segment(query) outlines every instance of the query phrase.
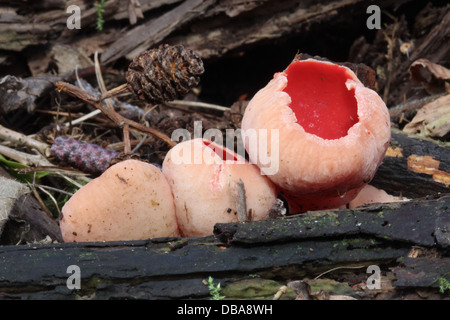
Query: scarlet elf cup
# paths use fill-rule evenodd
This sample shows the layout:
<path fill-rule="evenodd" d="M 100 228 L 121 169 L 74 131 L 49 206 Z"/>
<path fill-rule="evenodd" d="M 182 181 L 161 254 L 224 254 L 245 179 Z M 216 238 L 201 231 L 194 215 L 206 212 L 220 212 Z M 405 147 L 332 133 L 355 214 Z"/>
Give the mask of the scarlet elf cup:
<path fill-rule="evenodd" d="M 346 67 L 329 62 L 312 59 L 301 60 L 295 59 L 284 72 L 276 73 L 271 81 L 252 98 L 245 111 L 242 122 L 242 133 L 244 145 L 252 162 L 258 165 L 265 174 L 265 164 L 260 161 L 261 145 L 265 145 L 266 157 L 277 161 L 277 172 L 266 175 L 273 181 L 289 204 L 291 213 L 338 207 L 351 201 L 365 185 L 372 180 L 384 156 L 390 140 L 390 119 L 388 110 L 384 102 L 376 92 L 364 86 L 353 71 Z M 273 140 L 270 134 L 276 131 L 278 135 L 278 154 L 275 158 L 271 153 Z M 260 136 L 256 139 L 251 135 L 258 134 L 265 131 L 266 137 Z M 254 141 L 258 143 L 257 147 L 251 146 Z"/>

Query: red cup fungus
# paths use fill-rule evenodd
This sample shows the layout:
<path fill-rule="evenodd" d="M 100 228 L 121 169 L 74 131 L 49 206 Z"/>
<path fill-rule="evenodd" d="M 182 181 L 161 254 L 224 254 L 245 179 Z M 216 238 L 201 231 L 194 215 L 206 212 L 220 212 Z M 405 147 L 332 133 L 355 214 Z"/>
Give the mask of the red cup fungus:
<path fill-rule="evenodd" d="M 245 147 L 252 162 L 260 166 L 264 174 L 264 168 L 256 151 L 259 148 L 253 148 L 246 132 L 250 130 L 258 132 L 263 129 L 269 133 L 276 129 L 279 136 L 278 150 L 279 156 L 272 159 L 278 159 L 278 172 L 267 175 L 278 187 L 280 192 L 289 204 L 291 213 L 302 212 L 309 210 L 336 208 L 351 201 L 366 184 L 371 181 L 382 161 L 390 140 L 390 119 L 386 105 L 376 92 L 364 86 L 353 72 L 346 67 L 329 62 L 312 59 L 293 61 L 284 72 L 276 73 L 271 81 L 253 97 L 246 108 L 242 122 L 242 133 Z M 271 153 L 271 148 L 266 148 L 267 152 Z"/>
<path fill-rule="evenodd" d="M 59 223 L 64 242 L 108 241 L 131 240 L 140 240 L 149 238 L 179 236 L 179 232 L 175 214 L 175 208 L 170 187 L 165 177 L 157 167 L 151 164 L 136 160 L 124 160 L 110 167 L 100 176 L 92 180 L 76 192 L 62 208 L 62 218 Z"/>
<path fill-rule="evenodd" d="M 277 199 L 275 187 L 269 179 L 261 174 L 259 168 L 245 160 L 242 156 L 215 143 L 201 138 L 197 138 L 179 143 L 168 152 L 163 162 L 162 169 L 170 184 L 174 198 L 177 219 L 182 237 L 191 237 L 213 235 L 214 224 L 247 220 L 261 220 L 266 219 L 267 215 Z"/>

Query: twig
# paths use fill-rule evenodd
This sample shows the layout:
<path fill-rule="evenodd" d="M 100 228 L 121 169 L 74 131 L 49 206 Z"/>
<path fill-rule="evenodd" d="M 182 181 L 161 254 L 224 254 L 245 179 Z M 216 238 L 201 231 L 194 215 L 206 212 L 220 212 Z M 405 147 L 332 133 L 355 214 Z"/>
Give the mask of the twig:
<path fill-rule="evenodd" d="M 101 110 L 97 109 L 75 120 L 71 121 L 68 122 L 63 125 L 67 126 L 72 125 L 76 125 L 85 121 L 101 113 Z"/>
<path fill-rule="evenodd" d="M 131 152 L 133 153 L 137 152 L 137 151 L 144 143 L 147 139 L 147 134 L 144 134 L 144 135 L 138 143 L 132 150 Z"/>
<path fill-rule="evenodd" d="M 106 92 L 107 91 L 104 82 L 101 72 L 100 65 L 98 58 L 98 51 L 96 51 L 94 56 L 95 66 L 97 81 L 101 90 L 102 94 Z M 129 133 L 129 124 L 124 124 L 122 129 L 123 129 L 124 152 L 126 154 L 130 154 L 131 152 L 130 140 Z M 108 98 L 103 100 L 107 105 L 110 110 L 114 110 L 114 106 L 110 98 Z"/>
<path fill-rule="evenodd" d="M 48 217 L 52 219 L 54 218 L 52 213 L 47 207 L 37 191 L 33 184 L 32 184 L 28 182 L 27 183 L 29 187 L 33 193 L 35 197 L 40 204 L 42 209 L 44 210 Z"/>
<path fill-rule="evenodd" d="M 276 293 L 273 298 L 273 300 L 278 300 L 280 299 L 282 295 L 286 293 L 288 288 L 286 285 L 284 285 L 280 287 Z"/>
<path fill-rule="evenodd" d="M 101 97 L 100 99 L 102 100 L 107 99 L 112 97 L 116 97 L 120 95 L 120 94 L 127 93 L 131 94 L 131 93 L 128 88 L 127 84 L 123 84 L 119 86 L 112 89 L 108 91 L 103 92 Z"/>
<path fill-rule="evenodd" d="M 124 149 L 124 153 L 126 154 L 130 154 L 131 152 L 130 136 L 129 128 L 129 124 L 125 124 L 123 127 L 123 135 Z"/>
<path fill-rule="evenodd" d="M 82 187 L 82 185 L 65 175 L 60 172 L 56 172 L 56 174 L 60 176 L 77 187 L 80 188 Z M 88 183 L 91 179 L 87 177 L 83 176 L 79 178 Z"/>
<path fill-rule="evenodd" d="M 72 194 L 74 193 L 69 192 L 56 188 L 40 184 L 38 184 L 34 183 L 33 185 L 39 188 L 47 189 L 53 191 L 70 196 L 74 195 Z"/>
<path fill-rule="evenodd" d="M 50 156 L 50 146 L 45 143 L 38 141 L 27 136 L 23 134 L 4 127 L 0 125 L 0 139 L 2 140 L 9 141 L 18 146 L 24 145 L 28 147 L 33 148 L 37 150 L 42 154 L 46 156 Z"/>
<path fill-rule="evenodd" d="M 386 85 L 384 90 L 383 99 L 386 104 L 389 93 L 392 80 L 393 59 L 393 55 L 395 46 L 395 39 L 396 33 L 398 26 L 398 22 L 399 21 L 395 20 L 392 32 L 392 35 L 390 39 L 385 33 L 385 37 L 388 44 L 388 51 L 387 55 L 388 65 L 388 73 Z"/>
<path fill-rule="evenodd" d="M 56 200 L 51 193 L 46 190 L 41 186 L 39 185 L 35 185 L 43 192 L 52 200 L 55 205 L 56 208 L 58 212 L 58 216 L 61 215 L 61 211 Z"/>
<path fill-rule="evenodd" d="M 25 165 L 32 166 L 30 165 L 39 166 L 53 166 L 45 157 L 40 154 L 33 155 L 10 148 L 3 145 L 0 145 L 0 154 L 2 154 L 9 158 L 14 160 L 24 165 Z"/>
<path fill-rule="evenodd" d="M 204 108 L 209 109 L 222 111 L 226 111 L 230 108 L 222 106 L 213 104 L 211 104 L 202 102 L 192 101 L 177 100 L 173 100 L 173 101 L 168 102 L 165 104 L 172 105 L 183 105 L 187 106 Z"/>
<path fill-rule="evenodd" d="M 238 220 L 241 221 L 246 221 L 250 220 L 248 216 L 247 215 L 247 209 L 246 198 L 245 187 L 243 182 L 240 178 L 237 184 L 237 210 Z"/>
<path fill-rule="evenodd" d="M 359 269 L 364 267 L 366 266 L 357 266 L 353 267 L 349 266 L 341 266 L 343 267 L 339 267 L 333 268 L 324 272 L 320 274 L 316 277 L 313 279 L 316 280 L 322 276 L 330 272 L 341 269 Z"/>
<path fill-rule="evenodd" d="M 87 103 L 88 103 L 100 110 L 112 121 L 121 128 L 126 124 L 130 127 L 147 134 L 151 135 L 164 141 L 171 147 L 175 146 L 177 144 L 163 133 L 155 129 L 142 125 L 124 117 L 115 111 L 114 109 L 103 103 L 96 97 L 75 86 L 65 82 L 59 81 L 56 82 L 57 90 L 67 93 L 80 99 Z"/>

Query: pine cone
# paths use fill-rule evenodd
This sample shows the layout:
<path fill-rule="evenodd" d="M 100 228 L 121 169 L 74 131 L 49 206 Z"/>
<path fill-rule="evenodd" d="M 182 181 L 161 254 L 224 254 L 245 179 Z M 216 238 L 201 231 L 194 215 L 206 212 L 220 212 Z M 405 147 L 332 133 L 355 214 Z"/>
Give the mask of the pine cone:
<path fill-rule="evenodd" d="M 137 95 L 141 99 L 153 104 L 158 104 L 180 98 L 188 93 L 190 89 L 198 85 L 200 80 L 200 76 L 204 71 L 203 62 L 197 53 L 180 45 L 174 46 L 167 45 L 162 45 L 157 49 L 153 49 L 145 51 L 133 59 L 129 66 L 126 76 L 129 89 Z"/>

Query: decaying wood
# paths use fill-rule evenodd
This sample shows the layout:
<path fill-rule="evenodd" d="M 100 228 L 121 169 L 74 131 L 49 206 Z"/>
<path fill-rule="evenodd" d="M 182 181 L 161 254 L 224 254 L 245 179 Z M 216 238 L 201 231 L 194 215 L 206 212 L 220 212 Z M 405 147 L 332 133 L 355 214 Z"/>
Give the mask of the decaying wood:
<path fill-rule="evenodd" d="M 32 77 L 24 79 L 8 75 L 0 79 L 0 95 L 2 98 L 0 101 L 0 114 L 6 114 L 21 109 L 27 110 L 28 112 L 32 112 L 36 107 L 37 99 L 55 87 L 52 81 L 59 80 L 59 78 L 52 76 Z"/>
<path fill-rule="evenodd" d="M 391 122 L 403 125 L 412 119 L 417 113 L 417 111 L 427 104 L 432 102 L 446 94 L 443 93 L 434 95 L 428 96 L 421 99 L 413 99 L 410 101 L 403 102 L 396 106 L 389 109 L 390 116 L 391 118 Z"/>
<path fill-rule="evenodd" d="M 396 276 L 395 286 L 400 287 L 406 287 L 427 288 L 431 287 L 440 288 L 440 280 L 443 279 L 448 283 L 450 282 L 450 258 L 428 258 L 424 257 L 420 258 L 411 258 L 407 257 L 401 260 L 401 266 L 393 269 Z"/>
<path fill-rule="evenodd" d="M 61 232 L 57 221 L 53 219 L 49 218 L 36 199 L 32 194 L 27 194 L 16 200 L 9 216 L 9 221 L 7 221 L 1 235 L 2 243 L 14 245 L 21 243 L 35 243 L 45 241 L 51 242 L 54 241 L 62 242 Z"/>
<path fill-rule="evenodd" d="M 417 138 L 412 138 L 399 132 L 393 131 L 390 145 L 382 164 L 378 170 L 371 184 L 379 188 L 383 189 L 390 194 L 397 196 L 403 196 L 409 198 L 418 198 L 440 193 L 444 194 L 449 192 L 450 180 L 450 148 L 440 145 L 437 143 L 429 140 Z"/>
<path fill-rule="evenodd" d="M 0 178 L 1 184 L 0 189 L 0 243 L 4 244 L 13 245 L 21 243 L 33 243 L 44 240 L 55 241 L 62 241 L 61 233 L 57 221 L 51 217 L 49 217 L 31 193 L 27 185 L 14 180 L 6 171 L 0 168 Z"/>
<path fill-rule="evenodd" d="M 135 28 L 126 33 L 115 42 L 103 53 L 101 58 L 104 63 L 114 61 L 123 56 L 132 59 L 142 51 L 150 47 L 159 42 L 163 39 L 179 26 L 196 17 L 198 17 L 199 13 L 203 12 L 216 1 L 213 0 L 187 0 L 174 9 L 159 17 Z"/>
<path fill-rule="evenodd" d="M 443 44 L 448 43 L 450 35 L 450 5 L 447 4 L 447 9 L 442 17 L 438 17 L 440 22 L 431 30 L 420 45 L 413 52 L 411 56 L 411 60 L 414 61 L 421 58 L 426 58 L 431 60 L 434 62 L 445 61 L 450 53 L 450 49 L 448 45 Z"/>
<path fill-rule="evenodd" d="M 134 19 L 127 0 L 108 0 L 104 7 L 105 28 L 101 40 L 95 30 L 97 11 L 91 3 L 68 0 L 56 3 L 45 1 L 31 6 L 25 1 L 16 1 L 3 9 L 9 13 L 0 16 L 0 42 L 5 50 L 20 51 L 31 45 L 46 45 L 50 47 L 55 43 L 64 43 L 72 39 L 71 44 L 82 46 L 90 38 L 100 40 L 99 50 L 102 54 L 101 63 L 112 62 L 122 57 L 132 58 L 140 51 L 153 47 L 162 42 L 184 45 L 199 52 L 203 58 L 216 57 L 235 49 L 273 39 L 277 39 L 307 30 L 313 23 L 331 22 L 346 12 L 360 18 L 366 16 L 366 9 L 370 1 L 347 0 L 325 1 L 303 1 L 299 3 L 286 0 L 243 1 L 235 0 L 220 1 L 214 0 L 161 0 L 157 1 L 141 0 L 140 10 L 147 16 L 147 20 L 138 19 L 141 23 L 136 24 L 130 23 L 124 30 L 116 27 L 115 21 Z M 82 14 L 81 18 L 82 30 L 67 29 L 66 20 L 70 15 L 64 11 L 71 4 L 79 5 Z M 390 7 L 395 2 L 388 0 L 378 2 L 381 7 Z M 18 21 L 33 21 L 33 26 L 14 22 Z M 176 32 L 189 29 L 189 33 L 181 36 Z M 34 32 L 23 31 L 23 27 L 32 28 Z M 84 48 L 86 52 L 92 49 Z"/>
<path fill-rule="evenodd" d="M 360 1 L 344 0 L 331 2 L 327 1 L 305 1 L 298 3 L 286 0 L 280 1 L 268 1 L 262 2 L 249 12 L 231 17 L 210 17 L 197 23 L 191 28 L 196 31 L 185 35 L 168 37 L 167 42 L 175 44 L 184 44 L 197 51 L 205 58 L 218 57 L 232 50 L 274 39 L 278 39 L 296 33 L 300 33 L 315 23 L 330 22 L 343 10 L 356 5 Z"/>
<path fill-rule="evenodd" d="M 447 44 L 450 31 L 450 5 L 444 5 L 440 7 L 434 7 L 428 3 L 417 15 L 412 28 L 404 17 L 392 17 L 391 21 L 378 31 L 372 43 L 368 43 L 366 38 L 362 36 L 355 41 L 349 55 L 349 61 L 362 62 L 377 70 L 377 79 L 379 90 L 383 92 L 386 104 L 391 107 L 413 101 L 422 99 L 429 96 L 430 92 L 437 93 L 446 93 L 442 81 L 438 87 L 435 81 L 419 83 L 413 82 L 408 72 L 412 64 L 419 59 L 425 59 L 437 64 L 447 67 L 448 62 L 446 57 L 450 55 L 450 48 Z"/>
<path fill-rule="evenodd" d="M 399 276 L 399 286 L 403 287 L 414 284 L 404 281 L 409 269 L 403 270 L 401 264 L 412 248 L 417 246 L 438 252 L 435 263 L 439 264 L 447 258 L 450 246 L 450 197 L 447 186 L 430 173 L 420 173 L 421 168 L 432 168 L 434 173 L 448 172 L 449 149 L 429 141 L 416 139 L 394 132 L 390 150 L 373 183 L 391 193 L 401 192 L 414 200 L 388 204 L 379 204 L 348 210 L 335 210 L 308 212 L 304 214 L 260 221 L 216 224 L 213 237 L 151 239 L 143 241 L 83 243 L 64 243 L 0 246 L 0 291 L 3 298 L 49 299 L 73 299 L 81 296 L 100 299 L 119 298 L 157 299 L 208 298 L 209 292 L 203 281 L 211 276 L 224 287 L 242 281 L 247 281 L 250 273 L 263 279 L 287 279 L 317 276 L 323 272 L 338 267 L 378 265 L 386 269 L 394 265 Z M 68 265 L 80 266 L 82 277 L 81 290 L 71 290 L 66 287 Z M 420 156 L 440 162 L 439 166 L 430 167 L 428 162 L 421 166 Z M 433 278 L 445 276 L 445 268 L 436 268 Z"/>
<path fill-rule="evenodd" d="M 91 298 L 209 298 L 208 290 L 202 282 L 210 276 L 225 285 L 231 282 L 249 278 L 248 274 L 257 274 L 262 278 L 288 279 L 293 276 L 316 276 L 325 270 L 338 266 L 363 265 L 375 264 L 388 265 L 407 255 L 413 243 L 438 249 L 448 244 L 448 239 L 440 243 L 432 236 L 439 227 L 449 228 L 449 218 L 450 196 L 437 199 L 416 201 L 393 206 L 378 206 L 354 210 L 316 212 L 290 217 L 258 222 L 243 222 L 227 225 L 216 225 L 216 237 L 151 239 L 146 241 L 48 244 L 40 245 L 0 246 L 0 290 L 5 298 L 74 298 L 78 296 L 87 296 Z M 66 287 L 67 269 L 71 265 L 80 266 L 82 283 L 80 290 L 71 290 Z"/>
<path fill-rule="evenodd" d="M 449 235 L 441 237 L 440 234 L 450 228 L 450 196 L 445 196 L 440 199 L 411 201 L 373 206 L 353 211 L 326 211 L 310 212 L 304 215 L 295 215 L 283 218 L 259 221 L 252 223 L 238 223 L 216 224 L 214 232 L 219 239 L 226 243 L 242 245 L 263 244 L 305 239 L 325 239 L 329 237 L 350 237 L 354 235 L 375 239 L 396 241 L 425 246 L 436 246 L 444 248 L 450 247 Z M 421 207 L 417 211 L 417 206 Z"/>

